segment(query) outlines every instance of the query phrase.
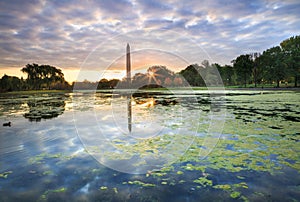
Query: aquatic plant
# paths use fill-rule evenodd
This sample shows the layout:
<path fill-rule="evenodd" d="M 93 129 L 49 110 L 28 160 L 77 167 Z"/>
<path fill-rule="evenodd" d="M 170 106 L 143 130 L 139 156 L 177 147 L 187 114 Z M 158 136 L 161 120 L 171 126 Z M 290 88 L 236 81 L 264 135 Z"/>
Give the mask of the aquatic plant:
<path fill-rule="evenodd" d="M 123 184 L 136 185 L 138 185 L 144 187 L 154 187 L 157 185 L 149 183 L 145 183 L 141 181 L 136 180 L 134 181 L 123 182 Z"/>
<path fill-rule="evenodd" d="M 194 182 L 199 184 L 203 187 L 212 186 L 213 184 L 212 180 L 210 180 L 205 177 L 199 177 L 199 178 L 193 181 Z"/>
<path fill-rule="evenodd" d="M 67 188 L 63 187 L 62 188 L 54 189 L 45 191 L 41 196 L 40 196 L 38 201 L 47 201 L 48 195 L 52 193 L 59 193 L 66 192 L 67 190 Z"/>
<path fill-rule="evenodd" d="M 0 173 L 0 178 L 7 178 L 8 176 L 8 175 L 13 173 L 13 171 L 5 171 L 7 172 Z"/>
<path fill-rule="evenodd" d="M 241 193 L 240 195 L 240 192 L 235 191 L 231 193 L 230 196 L 230 197 L 235 199 L 236 198 L 240 197 Z"/>

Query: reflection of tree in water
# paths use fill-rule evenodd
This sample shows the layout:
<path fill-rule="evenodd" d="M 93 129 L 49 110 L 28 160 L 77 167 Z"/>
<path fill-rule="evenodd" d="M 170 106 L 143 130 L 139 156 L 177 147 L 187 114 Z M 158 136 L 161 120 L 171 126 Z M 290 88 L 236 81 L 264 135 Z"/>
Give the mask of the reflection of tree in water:
<path fill-rule="evenodd" d="M 50 119 L 56 117 L 64 113 L 65 107 L 65 102 L 63 98 L 61 97 L 46 97 L 44 98 L 38 98 L 33 100 L 29 100 L 27 103 L 29 108 L 29 112 L 24 114 L 24 117 L 29 119 L 31 121 L 39 121 L 42 119 Z"/>

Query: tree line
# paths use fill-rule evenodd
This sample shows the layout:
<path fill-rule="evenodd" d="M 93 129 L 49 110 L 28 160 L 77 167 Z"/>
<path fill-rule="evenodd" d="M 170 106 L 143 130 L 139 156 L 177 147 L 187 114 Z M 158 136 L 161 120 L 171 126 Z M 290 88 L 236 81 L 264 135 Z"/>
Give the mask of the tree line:
<path fill-rule="evenodd" d="M 51 90 L 53 89 L 58 90 L 67 89 L 71 89 L 71 85 L 64 79 L 64 75 L 61 70 L 55 67 L 48 65 L 39 65 L 34 63 L 32 64 L 28 64 L 20 70 L 27 75 L 27 79 L 19 78 L 15 76 L 11 76 L 5 75 L 0 79 L 0 92 L 12 91 L 25 90 L 36 90 L 47 89 Z"/>
<path fill-rule="evenodd" d="M 173 72 L 166 67 L 158 65 L 149 67 L 146 73 L 136 73 L 132 78 L 130 82 L 130 88 L 139 88 L 144 86 L 157 87 L 169 87 L 192 86 L 198 86 L 217 85 L 249 87 L 250 85 L 254 87 L 267 85 L 275 87 L 279 87 L 282 82 L 284 86 L 288 83 L 293 83 L 294 88 L 298 86 L 300 71 L 300 36 L 294 36 L 281 42 L 280 45 L 270 48 L 260 53 L 255 53 L 243 54 L 231 61 L 232 65 L 220 65 L 216 63 L 212 64 L 205 60 L 200 64 L 191 64 L 184 69 L 177 73 Z M 115 79 L 110 80 L 102 79 L 98 82 L 92 82 L 86 81 L 78 83 L 77 87 L 83 89 L 124 88 L 128 87 L 128 82 L 125 77 L 121 80 Z"/>
<path fill-rule="evenodd" d="M 260 85 L 267 84 L 274 84 L 278 87 L 280 87 L 280 83 L 293 83 L 294 88 L 298 86 L 300 71 L 300 36 L 294 36 L 281 42 L 280 45 L 270 48 L 266 50 L 261 53 L 253 53 L 241 55 L 232 61 L 233 66 L 227 65 L 223 66 L 215 64 L 219 71 L 225 85 L 244 85 L 245 87 L 250 84 L 254 84 L 255 88 L 259 83 Z"/>
<path fill-rule="evenodd" d="M 5 75 L 0 80 L 0 92 L 22 90 L 59 89 L 71 89 L 75 86 L 78 89 L 92 89 L 129 88 L 138 88 L 147 86 L 154 87 L 169 87 L 192 86 L 223 85 L 228 86 L 242 86 L 246 87 L 252 85 L 255 87 L 271 84 L 279 88 L 281 83 L 293 83 L 294 88 L 298 86 L 300 71 L 300 36 L 294 36 L 281 42 L 280 45 L 270 48 L 260 53 L 254 53 L 244 54 L 231 61 L 232 65 L 220 65 L 216 63 L 210 65 L 208 61 L 204 61 L 200 64 L 191 64 L 181 71 L 176 73 L 170 70 L 166 66 L 157 65 L 149 67 L 145 73 L 136 73 L 129 82 L 125 77 L 121 80 L 117 79 L 108 80 L 104 78 L 97 82 L 91 82 L 86 80 L 82 82 L 73 82 L 72 85 L 65 81 L 64 76 L 61 70 L 55 67 L 48 65 L 28 64 L 20 70 L 28 75 L 26 79 Z M 220 75 L 222 81 L 219 79 L 218 74 Z"/>

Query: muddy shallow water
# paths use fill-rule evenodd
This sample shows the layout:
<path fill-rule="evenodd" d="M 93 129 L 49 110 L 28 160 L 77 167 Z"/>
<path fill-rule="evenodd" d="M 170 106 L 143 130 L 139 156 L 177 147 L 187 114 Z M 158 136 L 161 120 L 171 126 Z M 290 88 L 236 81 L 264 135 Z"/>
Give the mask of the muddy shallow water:
<path fill-rule="evenodd" d="M 175 201 L 300 201 L 300 93 L 295 91 L 227 91 L 223 94 L 218 92 L 171 90 L 149 91 L 136 91 L 132 97 L 123 92 L 102 91 L 97 92 L 0 94 L 0 201 Z M 10 121 L 12 126 L 1 126 Z M 131 130 L 129 133 L 129 119 Z"/>

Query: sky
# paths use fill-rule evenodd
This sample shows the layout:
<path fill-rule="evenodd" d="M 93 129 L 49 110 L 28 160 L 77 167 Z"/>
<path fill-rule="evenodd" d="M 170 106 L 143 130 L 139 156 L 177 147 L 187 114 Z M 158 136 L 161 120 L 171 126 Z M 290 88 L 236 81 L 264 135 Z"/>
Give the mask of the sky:
<path fill-rule="evenodd" d="M 5 74 L 15 76 L 24 76 L 20 69 L 29 63 L 48 64 L 62 69 L 67 81 L 71 82 L 75 80 L 98 80 L 103 77 L 110 78 L 122 78 L 125 74 L 125 56 L 126 44 L 129 43 L 132 51 L 132 66 L 135 72 L 143 71 L 152 65 L 164 65 L 175 72 L 185 68 L 188 64 L 199 63 L 208 59 L 211 63 L 228 64 L 239 55 L 254 52 L 260 52 L 277 45 L 285 39 L 300 34 L 300 0 L 186 0 L 76 0 L 72 1 L 62 0 L 0 0 L 0 78 Z"/>

